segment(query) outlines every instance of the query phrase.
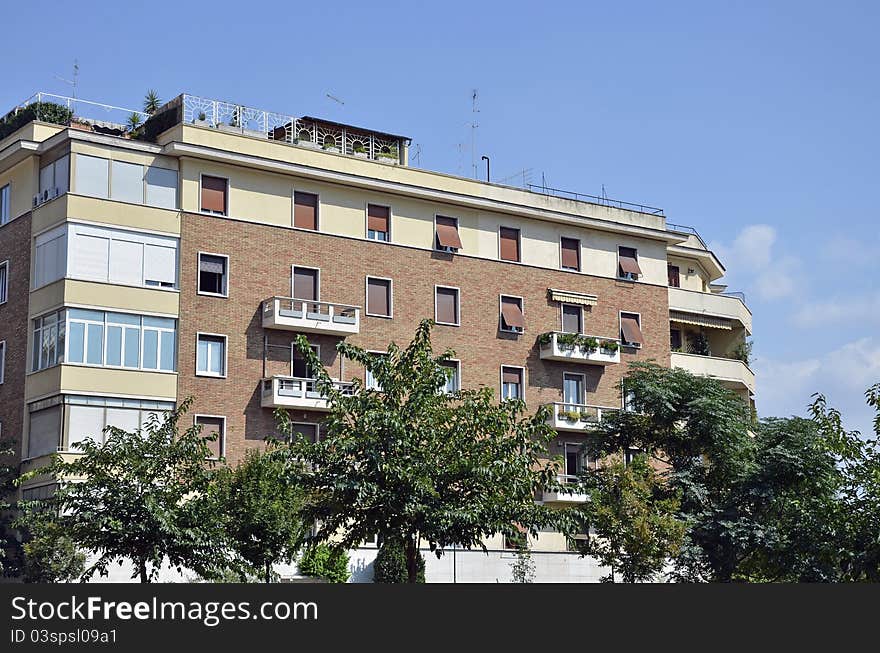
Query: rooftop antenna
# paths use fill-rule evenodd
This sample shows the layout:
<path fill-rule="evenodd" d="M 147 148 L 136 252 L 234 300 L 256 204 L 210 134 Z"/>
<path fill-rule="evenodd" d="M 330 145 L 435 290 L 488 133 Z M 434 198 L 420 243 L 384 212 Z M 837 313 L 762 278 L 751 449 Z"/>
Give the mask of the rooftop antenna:
<path fill-rule="evenodd" d="M 477 179 L 477 166 L 475 152 L 475 140 L 476 130 L 479 126 L 476 121 L 476 114 L 480 112 L 477 106 L 478 89 L 472 89 L 472 119 L 470 123 L 471 131 L 471 142 L 472 164 L 472 170 L 473 178 Z"/>
<path fill-rule="evenodd" d="M 329 93 L 325 93 L 326 97 L 336 102 L 341 105 L 345 105 L 345 102 L 339 98 Z"/>
<path fill-rule="evenodd" d="M 72 86 L 72 99 L 75 101 L 77 98 L 77 87 L 79 68 L 77 59 L 75 59 L 73 66 L 73 75 L 72 80 L 64 78 L 58 75 L 55 75 L 55 78 Z"/>
<path fill-rule="evenodd" d="M 524 168 L 510 175 L 498 179 L 496 183 L 503 184 L 514 179 L 521 180 L 521 185 L 523 188 L 527 187 L 531 180 L 532 168 Z"/>
<path fill-rule="evenodd" d="M 414 143 L 414 151 L 411 157 L 412 161 L 414 162 L 416 166 L 420 165 L 421 147 L 420 143 Z"/>

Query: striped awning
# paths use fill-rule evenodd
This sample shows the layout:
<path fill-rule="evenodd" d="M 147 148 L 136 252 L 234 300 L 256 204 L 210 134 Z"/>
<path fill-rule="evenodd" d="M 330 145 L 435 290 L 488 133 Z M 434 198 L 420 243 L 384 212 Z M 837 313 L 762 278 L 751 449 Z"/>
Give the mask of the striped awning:
<path fill-rule="evenodd" d="M 710 328 L 723 329 L 732 330 L 732 320 L 725 318 L 694 313 L 670 310 L 670 321 Z"/>
<path fill-rule="evenodd" d="M 549 293 L 551 301 L 555 301 L 586 306 L 593 306 L 597 304 L 598 300 L 597 296 L 588 294 L 569 291 L 565 291 L 554 289 L 549 289 Z"/>

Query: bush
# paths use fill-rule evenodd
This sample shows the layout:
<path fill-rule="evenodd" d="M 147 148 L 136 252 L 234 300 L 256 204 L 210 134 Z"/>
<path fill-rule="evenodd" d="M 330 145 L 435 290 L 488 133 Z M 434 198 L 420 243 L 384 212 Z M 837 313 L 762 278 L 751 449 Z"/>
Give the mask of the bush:
<path fill-rule="evenodd" d="M 59 104 L 48 102 L 35 102 L 15 112 L 9 114 L 0 120 L 0 141 L 4 138 L 26 124 L 34 120 L 61 125 L 68 125 L 73 114 L 71 110 Z"/>
<path fill-rule="evenodd" d="M 343 550 L 323 543 L 307 547 L 297 564 L 301 574 L 312 577 L 322 578 L 331 583 L 346 583 L 350 577 L 349 568 L 349 555 Z"/>
<path fill-rule="evenodd" d="M 374 563 L 374 583 L 395 584 L 403 584 L 408 583 L 408 572 L 404 545 L 400 542 L 390 540 L 382 543 Z M 425 583 L 425 558 L 420 554 L 418 560 L 417 583 Z"/>
<path fill-rule="evenodd" d="M 84 573 L 86 557 L 84 553 L 77 548 L 73 540 L 65 535 L 56 523 L 46 520 L 41 523 L 40 531 L 23 544 L 24 558 L 22 577 L 25 583 L 53 583 L 75 581 Z"/>

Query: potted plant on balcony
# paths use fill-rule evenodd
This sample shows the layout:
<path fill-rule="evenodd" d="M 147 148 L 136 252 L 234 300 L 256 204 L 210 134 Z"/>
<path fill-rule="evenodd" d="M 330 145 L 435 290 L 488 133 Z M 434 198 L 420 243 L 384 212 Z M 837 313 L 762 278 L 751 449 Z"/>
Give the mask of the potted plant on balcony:
<path fill-rule="evenodd" d="M 611 340 L 604 340 L 601 344 L 602 352 L 608 354 L 612 354 L 616 353 L 619 349 L 619 343 L 615 341 Z"/>
<path fill-rule="evenodd" d="M 582 336 L 579 340 L 579 344 L 582 352 L 587 354 L 595 352 L 597 349 L 599 344 L 597 339 L 591 336 Z"/>
<path fill-rule="evenodd" d="M 573 350 L 579 343 L 580 338 L 578 334 L 570 333 L 562 333 L 557 336 L 557 343 L 560 350 Z"/>
<path fill-rule="evenodd" d="M 312 148 L 317 150 L 318 144 L 313 141 L 311 130 L 303 129 L 298 132 L 297 136 L 294 140 L 294 144 L 304 147 Z"/>
<path fill-rule="evenodd" d="M 368 157 L 368 153 L 364 143 L 358 140 L 354 140 L 352 144 L 352 153 L 355 157 L 367 159 Z"/>
<path fill-rule="evenodd" d="M 537 339 L 539 346 L 545 347 L 551 343 L 552 339 L 552 332 L 547 332 L 539 335 Z"/>
<path fill-rule="evenodd" d="M 396 164 L 399 160 L 397 148 L 393 148 L 386 146 L 382 146 L 376 154 L 377 158 L 380 162 L 391 164 Z"/>
<path fill-rule="evenodd" d="M 586 412 L 580 412 L 579 418 L 581 422 L 590 423 L 588 422 L 598 423 L 598 417 L 592 413 Z"/>
<path fill-rule="evenodd" d="M 571 422 L 576 422 L 579 418 L 579 413 L 576 411 L 560 410 L 558 413 L 558 417 L 565 420 Z"/>
<path fill-rule="evenodd" d="M 193 119 L 192 124 L 199 126 L 210 126 L 206 118 L 206 115 L 204 111 L 200 111 L 195 119 Z"/>
<path fill-rule="evenodd" d="M 322 149 L 327 152 L 340 153 L 340 149 L 337 145 L 336 139 L 332 136 L 328 135 L 327 137 L 326 135 L 322 144 Z"/>

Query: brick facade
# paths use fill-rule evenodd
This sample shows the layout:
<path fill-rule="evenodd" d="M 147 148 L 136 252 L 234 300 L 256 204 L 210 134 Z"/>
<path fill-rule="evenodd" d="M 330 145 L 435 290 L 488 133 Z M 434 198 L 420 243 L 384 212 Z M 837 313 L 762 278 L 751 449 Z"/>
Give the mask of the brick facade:
<path fill-rule="evenodd" d="M 371 350 L 384 350 L 391 340 L 406 346 L 421 319 L 434 316 L 434 284 L 460 287 L 460 327 L 436 325 L 432 340 L 437 353 L 451 347 L 460 361 L 463 388 L 490 387 L 499 392 L 500 365 L 526 366 L 525 399 L 530 408 L 561 399 L 564 371 L 586 374 L 586 404 L 620 406 L 619 383 L 630 361 L 650 360 L 669 365 L 668 288 L 504 262 L 427 251 L 390 244 L 184 213 L 181 224 L 179 358 L 179 397 L 194 396 L 193 412 L 227 416 L 226 456 L 233 464 L 248 447 L 259 446 L 265 436 L 274 432 L 272 410 L 261 408 L 259 382 L 263 375 L 264 336 L 271 346 L 264 375 L 290 374 L 289 346 L 295 333 L 261 328 L 261 300 L 291 294 L 291 264 L 321 268 L 320 299 L 365 307 L 365 275 L 393 278 L 393 319 L 366 316 L 362 309 L 360 334 L 348 336 L 350 342 Z M 560 329 L 560 304 L 548 300 L 548 287 L 598 295 L 598 304 L 585 315 L 584 332 L 595 336 L 619 337 L 619 311 L 640 313 L 645 342 L 640 350 L 623 349 L 620 364 L 606 367 L 540 360 L 536 343 L 539 333 Z M 194 376 L 197 331 L 228 335 L 228 368 L 225 380 Z M 198 251 L 229 255 L 229 298 L 197 295 Z M 526 328 L 524 335 L 507 334 L 499 331 L 499 294 L 523 297 Z M 310 342 L 321 346 L 321 357 L 332 377 L 348 380 L 363 373 L 350 362 L 341 363 L 334 349 L 338 336 L 309 336 Z M 318 422 L 322 414 L 291 410 L 293 421 Z M 565 433 L 559 440 L 573 441 L 578 435 Z"/>

